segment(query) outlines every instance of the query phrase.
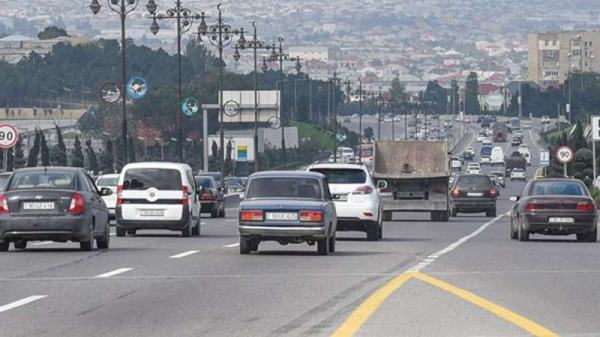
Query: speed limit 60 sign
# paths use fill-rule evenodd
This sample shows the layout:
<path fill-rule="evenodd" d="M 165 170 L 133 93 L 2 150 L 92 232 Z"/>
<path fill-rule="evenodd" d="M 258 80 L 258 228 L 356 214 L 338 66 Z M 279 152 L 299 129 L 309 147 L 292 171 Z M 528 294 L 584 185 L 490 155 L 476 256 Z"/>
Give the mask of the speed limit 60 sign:
<path fill-rule="evenodd" d="M 8 149 L 14 147 L 18 140 L 18 133 L 17 129 L 13 126 L 8 124 L 4 124 L 0 125 L 0 148 L 4 149 Z"/>
<path fill-rule="evenodd" d="M 574 156 L 573 149 L 567 146 L 563 146 L 559 147 L 556 153 L 556 157 L 559 162 L 563 164 L 567 164 L 571 162 L 572 161 Z"/>

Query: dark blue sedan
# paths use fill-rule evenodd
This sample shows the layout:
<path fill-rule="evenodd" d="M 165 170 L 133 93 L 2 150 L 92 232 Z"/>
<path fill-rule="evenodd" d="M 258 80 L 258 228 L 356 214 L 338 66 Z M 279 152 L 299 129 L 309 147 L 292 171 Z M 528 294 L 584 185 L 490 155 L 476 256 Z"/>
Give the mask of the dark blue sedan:
<path fill-rule="evenodd" d="M 258 250 L 260 241 L 276 241 L 283 245 L 306 242 L 310 245 L 317 244 L 318 255 L 327 255 L 335 250 L 337 216 L 325 176 L 319 173 L 296 171 L 274 171 L 256 173 L 250 176 L 239 210 L 240 254 L 247 254 Z"/>

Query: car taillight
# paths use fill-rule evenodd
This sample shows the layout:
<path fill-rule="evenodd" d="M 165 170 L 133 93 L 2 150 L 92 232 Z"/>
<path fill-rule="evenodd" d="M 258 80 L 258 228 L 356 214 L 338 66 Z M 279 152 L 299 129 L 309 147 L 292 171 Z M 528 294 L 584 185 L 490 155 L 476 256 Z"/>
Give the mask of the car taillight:
<path fill-rule="evenodd" d="M 320 211 L 301 211 L 300 214 L 300 221 L 303 222 L 321 222 L 322 220 L 322 212 Z"/>
<path fill-rule="evenodd" d="M 242 211 L 240 215 L 240 219 L 243 221 L 263 221 L 264 219 L 264 212 L 260 210 L 249 210 L 247 211 Z"/>
<path fill-rule="evenodd" d="M 451 197 L 458 198 L 460 195 L 460 191 L 458 187 L 457 187 L 453 189 L 451 195 L 453 196 Z"/>
<path fill-rule="evenodd" d="M 187 186 L 183 186 L 182 189 L 182 205 L 189 205 L 189 197 L 188 199 L 189 194 L 189 190 Z"/>
<path fill-rule="evenodd" d="M 535 202 L 530 202 L 532 203 L 528 203 L 525 207 L 525 210 L 528 211 L 536 210 L 540 210 L 545 208 L 543 204 Z"/>
<path fill-rule="evenodd" d="M 365 195 L 370 194 L 374 191 L 373 190 L 370 186 L 361 186 L 357 188 L 352 194 L 359 195 Z"/>
<path fill-rule="evenodd" d="M 80 194 L 76 192 L 72 194 L 72 197 L 70 205 L 68 210 L 69 214 L 76 215 L 82 214 L 84 211 L 84 200 L 81 194 Z"/>
<path fill-rule="evenodd" d="M 490 190 L 490 195 L 492 198 L 496 198 L 497 196 L 497 189 L 494 187 L 493 186 Z"/>
<path fill-rule="evenodd" d="M 577 212 L 578 211 L 587 212 L 595 212 L 596 209 L 594 204 L 589 202 L 579 202 L 576 207 Z"/>
<path fill-rule="evenodd" d="M 4 194 L 0 194 L 0 214 L 5 214 L 9 213 L 7 201 L 6 195 Z"/>
<path fill-rule="evenodd" d="M 209 192 L 210 193 L 205 193 L 201 194 L 201 200 L 213 200 L 214 198 L 214 196 Z"/>
<path fill-rule="evenodd" d="M 117 188 L 117 198 L 116 205 L 122 205 L 124 202 L 122 197 L 123 193 L 123 185 L 118 185 Z"/>

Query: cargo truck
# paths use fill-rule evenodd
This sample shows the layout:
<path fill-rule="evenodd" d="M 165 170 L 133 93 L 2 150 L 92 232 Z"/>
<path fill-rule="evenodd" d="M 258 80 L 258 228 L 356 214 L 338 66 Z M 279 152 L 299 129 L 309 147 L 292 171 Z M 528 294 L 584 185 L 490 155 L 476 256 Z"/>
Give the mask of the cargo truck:
<path fill-rule="evenodd" d="M 393 141 L 383 141 L 374 143 L 373 172 L 373 177 L 381 195 L 383 214 L 383 221 L 390 221 L 394 212 L 429 212 L 432 221 L 449 221 L 449 210 L 448 189 L 450 173 L 448 147 L 446 142 L 415 142 Z"/>

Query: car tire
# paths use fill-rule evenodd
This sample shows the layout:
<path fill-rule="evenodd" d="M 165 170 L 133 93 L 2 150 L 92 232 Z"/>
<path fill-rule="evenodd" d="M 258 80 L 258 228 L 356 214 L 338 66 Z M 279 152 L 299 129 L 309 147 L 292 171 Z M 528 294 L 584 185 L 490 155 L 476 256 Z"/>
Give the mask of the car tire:
<path fill-rule="evenodd" d="M 119 237 L 125 237 L 127 232 L 126 229 L 125 229 L 121 227 L 117 226 L 116 229 L 116 236 Z"/>
<path fill-rule="evenodd" d="M 597 226 L 595 229 L 587 234 L 587 242 L 597 242 Z"/>
<path fill-rule="evenodd" d="M 518 237 L 518 233 L 519 232 L 515 231 L 514 226 L 512 219 L 511 218 L 510 225 L 510 237 L 512 240 L 516 240 Z"/>
<path fill-rule="evenodd" d="M 250 254 L 251 251 L 250 240 L 242 237 L 240 237 L 239 242 L 240 253 L 241 255 L 245 255 Z"/>
<path fill-rule="evenodd" d="M 458 213 L 457 209 L 453 207 L 452 209 L 451 207 L 450 216 L 452 217 L 456 217 Z"/>
<path fill-rule="evenodd" d="M 9 242 L 5 241 L 1 243 L 0 244 L 0 251 L 3 252 L 7 252 L 9 249 Z"/>
<path fill-rule="evenodd" d="M 378 233 L 379 231 L 379 239 L 382 240 L 383 238 L 383 223 L 381 220 L 379 223 Z"/>
<path fill-rule="evenodd" d="M 192 222 L 190 218 L 189 217 L 186 225 L 181 231 L 181 236 L 184 237 L 188 238 L 192 236 Z"/>
<path fill-rule="evenodd" d="M 393 213 L 394 212 L 388 211 L 384 211 L 383 214 L 383 221 L 392 221 Z"/>
<path fill-rule="evenodd" d="M 108 249 L 110 244 L 110 227 L 107 223 L 105 231 L 102 237 L 96 239 L 96 244 L 99 249 Z"/>
<path fill-rule="evenodd" d="M 90 236 L 87 240 L 83 241 L 80 241 L 80 250 L 83 251 L 91 251 L 94 249 L 94 245 L 95 239 L 93 238 L 93 234 L 90 234 Z"/>
<path fill-rule="evenodd" d="M 370 227 L 368 228 L 366 233 L 367 237 L 367 241 L 378 241 L 379 239 L 379 227 L 376 222 L 375 224 L 374 222 L 375 227 Z"/>
<path fill-rule="evenodd" d="M 197 237 L 201 236 L 201 223 L 199 219 L 196 223 L 196 224 L 192 229 L 192 236 L 197 236 Z"/>
<path fill-rule="evenodd" d="M 329 238 L 325 238 L 317 241 L 317 249 L 318 255 L 322 255 L 324 256 L 329 254 L 329 244 L 330 240 Z"/>
<path fill-rule="evenodd" d="M 226 212 L 224 206 L 223 208 L 219 213 L 219 217 L 221 218 L 225 218 L 226 216 Z"/>
<path fill-rule="evenodd" d="M 127 230 L 126 233 L 127 236 L 135 236 L 137 232 L 137 230 L 135 229 L 131 229 L 133 230 Z"/>
<path fill-rule="evenodd" d="M 438 217 L 438 221 L 443 222 L 448 222 L 449 220 L 449 212 L 447 211 L 440 211 Z"/>
<path fill-rule="evenodd" d="M 216 207 L 212 210 L 211 211 L 211 218 L 217 218 L 219 216 L 219 212 L 218 207 Z"/>
<path fill-rule="evenodd" d="M 329 247 L 329 252 L 331 253 L 335 252 L 336 240 L 336 236 L 334 236 L 330 238 Z"/>
<path fill-rule="evenodd" d="M 529 232 L 526 231 L 521 224 L 517 225 L 519 226 L 517 231 L 518 233 L 518 240 L 522 242 L 527 241 L 529 241 Z"/>
<path fill-rule="evenodd" d="M 497 211 L 496 213 L 496 208 L 494 208 L 492 209 L 486 210 L 486 217 L 496 217 Z"/>
<path fill-rule="evenodd" d="M 250 241 L 250 251 L 253 252 L 257 252 L 259 248 L 260 242 L 260 240 L 256 239 Z"/>
<path fill-rule="evenodd" d="M 19 241 L 15 241 L 14 244 L 15 249 L 26 249 L 27 245 L 27 241 L 25 240 L 17 240 Z"/>

